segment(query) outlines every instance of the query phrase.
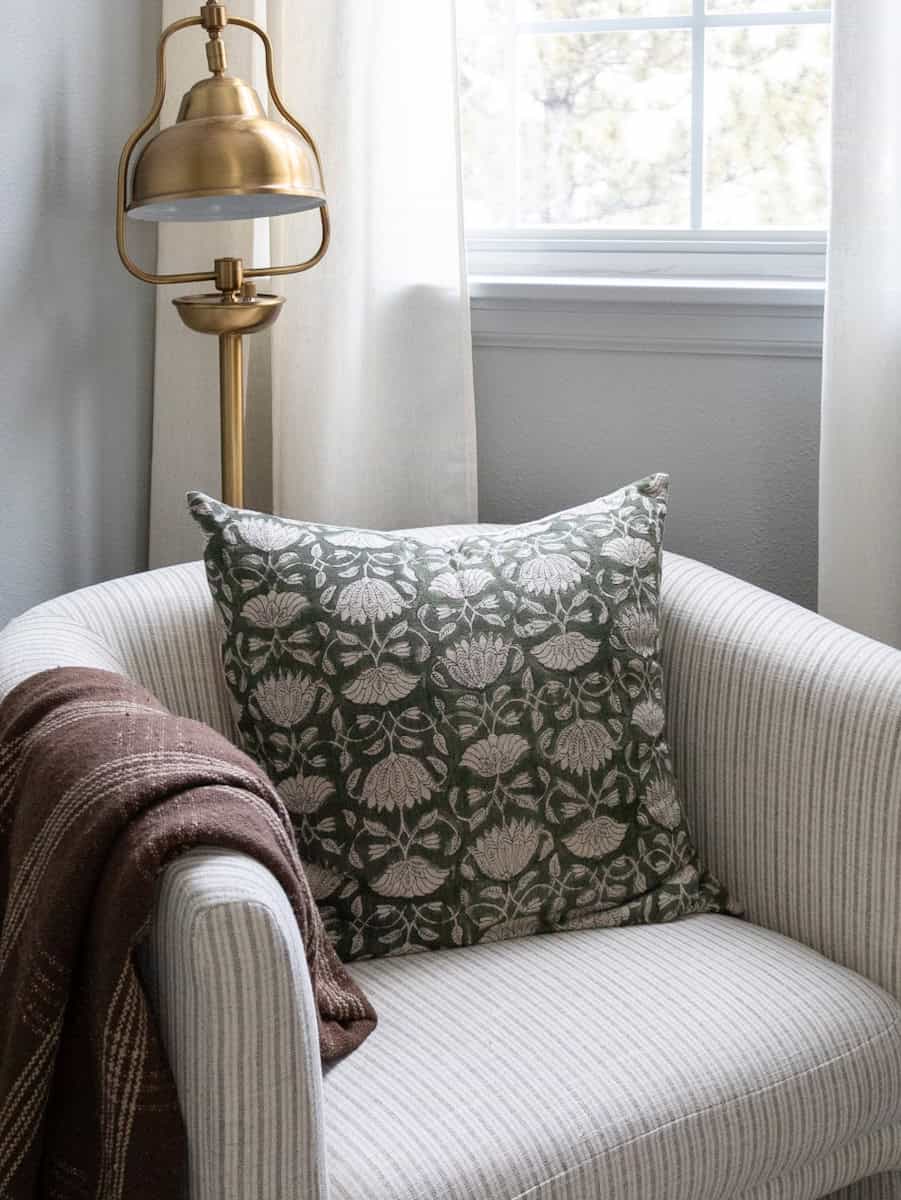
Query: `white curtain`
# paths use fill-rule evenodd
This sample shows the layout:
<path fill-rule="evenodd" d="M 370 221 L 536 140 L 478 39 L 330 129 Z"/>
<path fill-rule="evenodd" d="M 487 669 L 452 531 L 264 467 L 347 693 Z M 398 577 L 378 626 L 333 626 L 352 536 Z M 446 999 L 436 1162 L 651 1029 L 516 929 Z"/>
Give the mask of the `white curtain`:
<path fill-rule="evenodd" d="M 229 9 L 266 25 L 276 44 L 278 82 L 287 105 L 315 135 L 323 158 L 333 229 L 332 248 L 323 263 L 306 274 L 276 281 L 289 301 L 272 333 L 248 338 L 248 504 L 303 518 L 385 527 L 475 520 L 476 466 L 471 341 L 462 231 L 453 0 L 304 0 L 236 0 Z M 170 302 L 172 291 L 159 300 L 150 551 L 152 566 L 197 556 L 198 540 L 184 512 L 184 491 L 197 486 L 218 494 L 218 378 L 215 340 L 184 330 Z M 300 261 L 317 245 L 318 220 L 313 213 L 271 222 L 161 227 L 159 258 L 162 270 L 202 268 L 223 253 L 258 262 L 273 261 Z M 175 39 L 167 123 L 173 119 L 181 92 L 203 72 L 202 40 L 190 33 Z M 231 72 L 249 79 L 265 95 L 262 59 L 243 30 L 227 34 Z M 183 2 L 164 0 L 164 21 L 183 15 Z"/>
<path fill-rule="evenodd" d="M 897 0 L 835 0 L 834 163 L 824 357 L 820 501 L 820 609 L 825 615 L 880 640 L 901 647 L 901 116 L 901 72 L 897 63 L 901 37 L 901 3 Z"/>
<path fill-rule="evenodd" d="M 320 267 L 286 282 L 290 309 L 273 331 L 274 481 L 276 510 L 288 515 L 382 527 L 473 520 L 476 512 L 472 356 L 462 234 L 453 3 L 447 0 L 331 0 L 270 0 L 270 27 L 279 57 L 279 74 L 289 109 L 298 113 L 320 142 L 334 227 L 333 247 Z M 310 246 L 308 221 L 273 225 L 273 255 L 291 261 Z"/>

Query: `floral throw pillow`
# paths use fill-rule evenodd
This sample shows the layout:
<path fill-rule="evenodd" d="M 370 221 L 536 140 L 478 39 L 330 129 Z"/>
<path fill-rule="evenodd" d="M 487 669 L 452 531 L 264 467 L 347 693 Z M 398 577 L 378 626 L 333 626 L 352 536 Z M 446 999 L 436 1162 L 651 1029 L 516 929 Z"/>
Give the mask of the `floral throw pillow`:
<path fill-rule="evenodd" d="M 310 882 L 343 960 L 481 942 L 544 931 L 659 921 L 728 907 L 722 887 L 701 870 L 681 812 L 667 744 L 658 627 L 661 542 L 669 481 L 659 474 L 588 505 L 501 532 L 473 531 L 454 543 L 430 544 L 411 536 L 296 522 L 235 510 L 199 493 L 189 496 L 190 509 L 208 537 L 205 556 L 209 585 L 224 622 L 223 664 L 244 746 L 269 772 L 292 814 Z"/>

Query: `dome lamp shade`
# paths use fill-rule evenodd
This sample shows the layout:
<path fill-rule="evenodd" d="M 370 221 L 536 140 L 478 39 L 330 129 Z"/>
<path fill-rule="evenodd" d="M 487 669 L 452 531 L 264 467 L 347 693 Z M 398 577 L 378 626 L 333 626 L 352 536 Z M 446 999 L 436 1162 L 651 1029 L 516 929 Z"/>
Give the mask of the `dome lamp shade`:
<path fill-rule="evenodd" d="M 306 142 L 293 127 L 267 119 L 256 91 L 242 80 L 226 76 L 216 76 L 200 81 L 185 95 L 176 123 L 153 137 L 140 152 L 134 170 L 128 216 L 139 220 L 193 222 L 270 217 L 318 208 L 326 204 L 319 165 Z"/>

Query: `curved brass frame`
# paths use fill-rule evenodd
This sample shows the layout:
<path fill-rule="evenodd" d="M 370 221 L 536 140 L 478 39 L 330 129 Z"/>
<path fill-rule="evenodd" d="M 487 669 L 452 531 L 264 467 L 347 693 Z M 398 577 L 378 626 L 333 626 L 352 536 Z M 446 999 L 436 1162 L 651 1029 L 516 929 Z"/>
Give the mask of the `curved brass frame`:
<path fill-rule="evenodd" d="M 136 278 L 155 285 L 215 281 L 215 273 L 179 273 L 162 275 L 145 271 L 132 260 L 127 250 L 126 215 L 128 199 L 129 168 L 135 148 L 159 118 L 166 95 L 166 74 L 165 51 L 168 40 L 179 31 L 205 24 L 201 17 L 190 17 L 173 22 L 162 32 L 157 51 L 157 80 L 154 101 L 147 118 L 132 134 L 123 148 L 118 165 L 116 229 L 117 249 L 123 265 Z M 273 103 L 284 120 L 298 132 L 310 148 L 322 178 L 322 164 L 316 144 L 310 134 L 289 112 L 282 101 L 275 82 L 272 44 L 268 35 L 259 25 L 245 18 L 229 17 L 228 24 L 244 28 L 261 39 L 264 45 L 268 89 Z M 314 255 L 302 263 L 278 267 L 245 268 L 244 278 L 283 276 L 306 271 L 321 261 L 328 249 L 330 238 L 330 221 L 327 204 L 319 209 L 322 232 L 320 246 Z"/>

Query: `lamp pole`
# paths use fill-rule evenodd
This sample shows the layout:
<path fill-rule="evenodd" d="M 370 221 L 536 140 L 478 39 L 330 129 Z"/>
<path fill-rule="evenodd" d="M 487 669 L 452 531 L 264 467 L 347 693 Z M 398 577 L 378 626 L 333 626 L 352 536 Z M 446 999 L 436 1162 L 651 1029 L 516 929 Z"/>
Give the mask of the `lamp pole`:
<path fill-rule="evenodd" d="M 245 413 L 243 336 L 271 326 L 278 317 L 284 302 L 283 296 L 258 295 L 253 281 L 245 280 L 242 259 L 224 258 L 215 261 L 215 283 L 219 293 L 183 296 L 173 301 L 183 321 L 191 330 L 219 337 L 222 497 L 226 504 L 241 508 L 244 503 L 244 417 Z"/>
<path fill-rule="evenodd" d="M 237 334 L 219 334 L 221 453 L 221 479 L 223 498 L 226 504 L 236 507 L 244 507 L 244 439 L 245 415 L 243 338 Z"/>

